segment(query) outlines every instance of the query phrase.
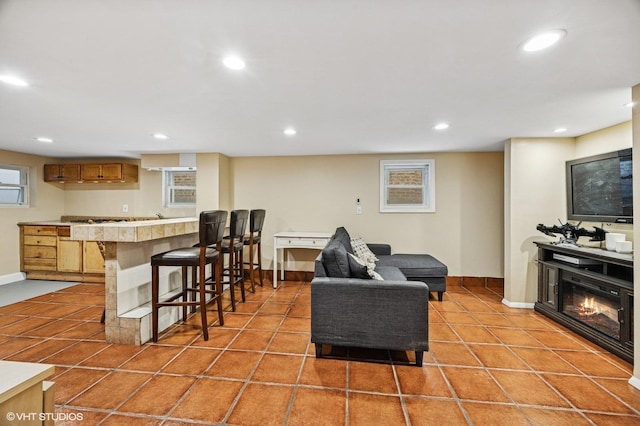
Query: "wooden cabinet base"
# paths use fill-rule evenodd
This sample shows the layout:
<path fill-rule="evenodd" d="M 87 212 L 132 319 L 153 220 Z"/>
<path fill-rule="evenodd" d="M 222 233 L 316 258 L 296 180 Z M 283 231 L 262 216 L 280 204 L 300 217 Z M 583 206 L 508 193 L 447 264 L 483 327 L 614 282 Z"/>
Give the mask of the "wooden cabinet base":
<path fill-rule="evenodd" d="M 25 273 L 27 279 L 33 279 L 57 281 L 72 281 L 96 283 L 105 283 L 105 274 L 71 273 L 48 271 L 26 271 Z"/>

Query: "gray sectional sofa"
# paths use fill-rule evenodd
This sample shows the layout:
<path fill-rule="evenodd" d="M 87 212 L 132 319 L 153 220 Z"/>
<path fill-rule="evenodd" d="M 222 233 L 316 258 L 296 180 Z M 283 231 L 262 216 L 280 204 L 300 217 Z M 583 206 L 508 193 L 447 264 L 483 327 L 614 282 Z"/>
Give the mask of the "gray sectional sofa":
<path fill-rule="evenodd" d="M 390 254 L 391 248 L 386 244 L 368 244 L 378 258 L 375 270 L 384 280 L 371 279 L 361 265 L 354 261 L 349 235 L 344 228 L 339 228 L 315 261 L 314 277 L 311 283 L 311 341 L 316 345 L 316 357 L 322 357 L 322 344 L 342 346 L 409 351 L 415 351 L 416 365 L 422 366 L 423 352 L 428 350 L 428 302 L 430 287 L 425 281 L 431 281 L 438 291 L 440 301 L 445 290 L 447 267 L 429 255 L 414 255 Z"/>

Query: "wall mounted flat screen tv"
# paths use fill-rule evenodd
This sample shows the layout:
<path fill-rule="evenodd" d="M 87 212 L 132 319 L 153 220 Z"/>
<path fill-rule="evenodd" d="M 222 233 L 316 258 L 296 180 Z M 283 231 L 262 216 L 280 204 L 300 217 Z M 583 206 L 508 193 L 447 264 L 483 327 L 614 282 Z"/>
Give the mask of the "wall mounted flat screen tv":
<path fill-rule="evenodd" d="M 567 197 L 568 219 L 580 221 L 619 223 L 633 223 L 633 199 L 632 148 L 570 161 L 566 161 Z"/>

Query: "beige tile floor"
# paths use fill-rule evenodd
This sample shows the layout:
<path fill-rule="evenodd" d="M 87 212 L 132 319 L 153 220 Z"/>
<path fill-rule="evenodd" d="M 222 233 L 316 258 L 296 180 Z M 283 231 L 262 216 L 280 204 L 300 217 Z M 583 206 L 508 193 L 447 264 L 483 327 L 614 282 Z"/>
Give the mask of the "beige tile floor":
<path fill-rule="evenodd" d="M 104 327 L 99 323 L 104 297 L 103 285 L 83 284 L 0 308 L 0 359 L 56 364 L 56 411 L 82 416 L 83 421 L 60 422 L 56 425 L 171 425 L 204 424 L 250 425 L 466 425 L 640 425 L 640 391 L 628 385 L 632 366 L 531 310 L 511 309 L 502 304 L 499 290 L 481 287 L 449 286 L 443 302 L 430 300 L 430 350 L 421 369 L 407 364 L 414 359 L 411 353 L 324 347 L 330 359 L 316 359 L 310 337 L 310 283 L 288 280 L 276 291 L 266 283 L 233 313 L 227 309 L 224 327 L 211 326 L 209 341 L 203 341 L 199 328 L 191 324 L 179 325 L 161 335 L 158 343 L 136 347 L 104 343 Z"/>

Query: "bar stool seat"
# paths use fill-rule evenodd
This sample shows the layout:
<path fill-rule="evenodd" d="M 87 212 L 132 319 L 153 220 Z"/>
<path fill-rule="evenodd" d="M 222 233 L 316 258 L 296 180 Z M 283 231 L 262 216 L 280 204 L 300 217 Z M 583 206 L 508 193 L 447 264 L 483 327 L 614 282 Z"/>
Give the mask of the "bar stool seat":
<path fill-rule="evenodd" d="M 222 265 L 220 253 L 227 213 L 227 211 L 201 211 L 199 223 L 199 242 L 198 246 L 176 249 L 151 256 L 152 278 L 152 338 L 155 343 L 158 339 L 159 308 L 164 307 L 182 307 L 183 322 L 187 316 L 187 307 L 200 308 L 201 320 L 204 340 L 208 340 L 207 304 L 217 301 L 218 318 L 221 326 L 224 324 L 222 305 L 222 282 L 221 275 Z M 159 269 L 162 266 L 182 267 L 182 286 L 181 291 L 169 293 L 170 295 L 161 300 L 160 296 Z M 189 286 L 187 270 L 191 266 L 194 270 L 192 281 Z M 211 266 L 211 274 L 207 279 L 206 268 L 207 264 Z"/>

